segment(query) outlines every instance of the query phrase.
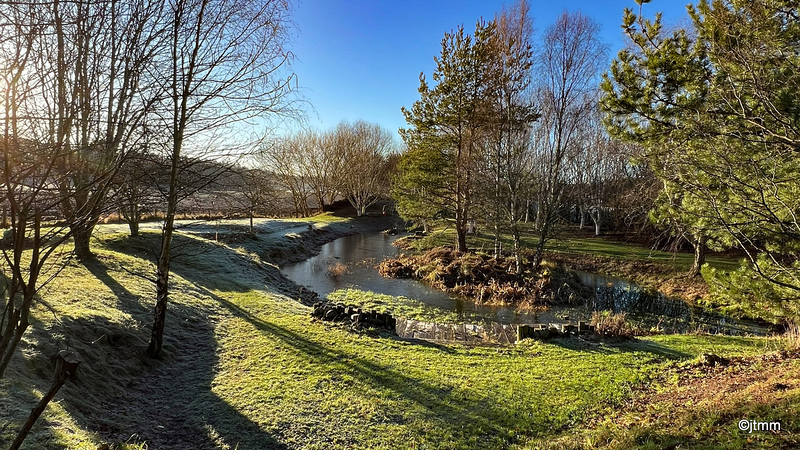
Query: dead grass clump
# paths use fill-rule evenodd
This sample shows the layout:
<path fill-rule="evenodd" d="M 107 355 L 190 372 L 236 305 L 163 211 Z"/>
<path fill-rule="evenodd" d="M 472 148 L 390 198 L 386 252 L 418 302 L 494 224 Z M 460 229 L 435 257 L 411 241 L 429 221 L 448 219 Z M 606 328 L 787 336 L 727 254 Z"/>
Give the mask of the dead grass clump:
<path fill-rule="evenodd" d="M 618 337 L 629 338 L 634 336 L 635 332 L 634 328 L 627 322 L 625 313 L 615 313 L 608 311 L 595 311 L 592 316 L 591 323 L 595 328 L 597 334 L 602 337 Z"/>
<path fill-rule="evenodd" d="M 423 281 L 446 292 L 471 298 L 478 303 L 489 304 L 531 304 L 552 303 L 557 297 L 552 292 L 550 271 L 533 273 L 532 266 L 526 262 L 523 266 L 522 275 L 515 272 L 515 262 L 513 258 L 493 258 L 485 254 L 461 253 L 447 248 L 437 247 L 425 253 L 401 257 L 384 261 L 379 265 L 378 270 L 383 276 L 402 278 L 411 278 Z"/>
<path fill-rule="evenodd" d="M 348 269 L 347 265 L 343 263 L 337 261 L 329 266 L 326 275 L 332 278 L 336 278 L 347 273 Z"/>
<path fill-rule="evenodd" d="M 399 260 L 395 259 L 387 259 L 378 264 L 377 269 L 382 276 L 393 278 L 412 278 L 414 273 L 413 269 Z"/>

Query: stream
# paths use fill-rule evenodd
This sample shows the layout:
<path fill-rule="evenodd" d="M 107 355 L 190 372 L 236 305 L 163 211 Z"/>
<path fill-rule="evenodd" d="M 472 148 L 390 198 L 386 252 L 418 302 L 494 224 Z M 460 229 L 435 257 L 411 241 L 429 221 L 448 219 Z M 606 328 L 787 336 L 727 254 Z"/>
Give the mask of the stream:
<path fill-rule="evenodd" d="M 466 299 L 453 296 L 414 280 L 382 277 L 374 267 L 384 259 L 396 256 L 400 251 L 391 243 L 403 236 L 391 236 L 381 232 L 373 232 L 342 237 L 322 246 L 319 254 L 302 262 L 290 264 L 280 268 L 285 276 L 299 285 L 305 286 L 324 297 L 337 290 L 350 288 L 417 300 L 429 306 L 443 310 L 456 313 L 460 316 L 480 316 L 504 324 L 530 323 L 536 320 L 534 315 L 519 312 L 510 307 L 478 305 Z M 327 275 L 329 270 L 337 262 L 347 266 L 347 272 L 335 277 Z"/>
<path fill-rule="evenodd" d="M 626 313 L 628 318 L 642 326 L 669 333 L 704 332 L 737 335 L 751 334 L 762 335 L 770 333 L 769 328 L 752 322 L 737 320 L 690 305 L 680 300 L 669 299 L 659 293 L 650 292 L 626 280 L 587 272 L 576 272 L 582 283 L 595 289 L 596 296 L 589 304 L 576 306 L 558 306 L 535 312 L 522 312 L 510 307 L 478 305 L 468 299 L 453 296 L 414 280 L 387 278 L 380 275 L 374 267 L 382 260 L 397 255 L 399 251 L 392 243 L 401 236 L 390 236 L 380 231 L 343 237 L 323 245 L 319 254 L 302 262 L 286 265 L 280 269 L 287 278 L 318 293 L 322 297 L 341 289 L 349 288 L 412 299 L 451 316 L 455 313 L 458 318 L 471 317 L 470 321 L 475 322 L 475 317 L 483 318 L 480 325 L 468 325 L 474 328 L 491 329 L 508 335 L 509 325 L 541 323 L 575 323 L 580 320 L 588 321 L 594 311 L 607 310 Z M 344 264 L 347 270 L 336 277 L 328 272 L 338 263 Z M 420 323 L 418 328 L 437 328 L 436 324 Z"/>

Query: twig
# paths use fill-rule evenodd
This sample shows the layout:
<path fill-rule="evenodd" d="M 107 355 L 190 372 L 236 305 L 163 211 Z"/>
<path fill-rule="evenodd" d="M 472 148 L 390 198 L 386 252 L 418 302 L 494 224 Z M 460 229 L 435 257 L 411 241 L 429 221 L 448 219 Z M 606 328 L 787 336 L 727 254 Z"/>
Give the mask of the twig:
<path fill-rule="evenodd" d="M 138 277 L 154 284 L 156 283 L 156 279 L 154 278 L 150 278 L 146 276 L 139 273 L 133 271 L 121 265 L 120 264 L 119 268 L 131 275 Z"/>

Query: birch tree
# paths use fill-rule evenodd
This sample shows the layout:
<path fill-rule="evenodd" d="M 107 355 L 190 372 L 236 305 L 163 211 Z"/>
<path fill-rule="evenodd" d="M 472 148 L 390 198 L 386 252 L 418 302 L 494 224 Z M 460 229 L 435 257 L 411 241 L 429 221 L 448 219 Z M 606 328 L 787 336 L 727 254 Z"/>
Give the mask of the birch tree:
<path fill-rule="evenodd" d="M 288 37 L 290 4 L 284 0 L 167 0 L 165 17 L 168 51 L 161 55 L 157 69 L 157 78 L 162 81 L 164 96 L 162 118 L 168 136 L 167 151 L 170 163 L 170 174 L 165 217 L 156 274 L 156 302 L 152 332 L 148 353 L 156 358 L 161 354 L 168 301 L 172 235 L 179 191 L 179 170 L 182 152 L 206 147 L 222 134 L 232 141 L 236 141 L 232 131 L 257 119 L 287 112 L 292 76 L 287 69 L 292 57 L 286 46 Z"/>

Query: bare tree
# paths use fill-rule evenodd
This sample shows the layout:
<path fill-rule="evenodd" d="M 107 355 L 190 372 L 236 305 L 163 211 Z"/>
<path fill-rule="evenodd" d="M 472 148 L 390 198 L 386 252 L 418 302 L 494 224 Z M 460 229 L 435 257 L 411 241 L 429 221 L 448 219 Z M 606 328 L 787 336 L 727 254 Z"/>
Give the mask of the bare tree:
<path fill-rule="evenodd" d="M 391 133 L 376 124 L 372 124 L 362 121 L 358 121 L 352 124 L 340 123 L 335 130 L 335 153 L 341 157 L 342 165 L 338 184 L 342 194 L 356 210 L 358 216 L 364 215 L 367 208 L 379 200 L 381 196 L 388 193 L 387 157 L 396 152 L 394 140 Z"/>
<path fill-rule="evenodd" d="M 0 242 L 3 257 L 4 293 L 4 304 L 0 318 L 0 378 L 7 367 L 29 324 L 30 310 L 37 293 L 49 280 L 47 264 L 56 253 L 59 245 L 69 238 L 70 232 L 59 227 L 43 226 L 43 218 L 56 208 L 60 200 L 54 189 L 57 179 L 56 166 L 64 147 L 44 144 L 50 129 L 41 120 L 34 120 L 43 89 L 42 79 L 36 75 L 37 62 L 40 57 L 38 36 L 46 29 L 46 11 L 34 4 L 1 4 L 0 9 L 0 71 L 2 118 L 2 173 L 2 187 L 4 200 L 7 204 L 11 227 Z"/>
<path fill-rule="evenodd" d="M 158 26 L 163 10 L 163 0 L 136 0 L 64 1 L 54 0 L 40 5 L 48 12 L 44 20 L 48 30 L 39 34 L 41 42 L 38 73 L 42 80 L 44 98 L 40 114 L 51 121 L 49 145 L 65 147 L 56 169 L 61 173 L 58 188 L 61 192 L 60 212 L 72 231 L 76 255 L 81 259 L 91 258 L 89 242 L 92 232 L 101 215 L 109 209 L 106 199 L 115 176 L 140 133 L 141 122 L 152 106 L 157 93 L 146 75 L 160 41 Z"/>
<path fill-rule="evenodd" d="M 539 56 L 540 77 L 537 98 L 542 110 L 542 118 L 535 127 L 533 143 L 538 167 L 537 219 L 535 225 L 538 240 L 532 264 L 537 268 L 541 262 L 545 244 L 551 238 L 562 205 L 565 183 L 565 170 L 566 160 L 575 149 L 581 128 L 594 109 L 597 101 L 596 89 L 601 69 L 605 64 L 605 48 L 599 40 L 599 26 L 580 12 L 564 12 L 546 32 L 544 45 Z"/>
<path fill-rule="evenodd" d="M 39 114 L 44 97 L 45 85 L 37 69 L 43 57 L 41 36 L 50 24 L 47 9 L 36 3 L 1 3 L 0 9 L 0 187 L 10 220 L 10 227 L 0 240 L 1 264 L 3 277 L 2 306 L 0 313 L 0 379 L 4 375 L 30 323 L 31 309 L 40 292 L 60 271 L 71 254 L 62 245 L 72 236 L 69 228 L 60 226 L 50 217 L 63 199 L 57 187 L 62 181 L 57 165 L 71 150 L 59 145 L 52 145 L 48 139 L 52 130 L 49 123 Z M 33 411 L 18 433 L 10 448 L 19 448 L 33 424 L 67 378 L 58 376 L 51 388 Z"/>
<path fill-rule="evenodd" d="M 155 209 L 159 202 L 158 185 L 163 181 L 161 164 L 162 159 L 152 152 L 147 144 L 147 137 L 145 137 L 142 144 L 135 149 L 128 151 L 125 164 L 118 170 L 111 188 L 110 197 L 110 205 L 116 209 L 128 225 L 130 230 L 130 237 L 139 236 L 139 225 L 145 212 L 151 209 Z"/>
<path fill-rule="evenodd" d="M 295 215 L 302 217 L 310 216 L 309 198 L 314 195 L 313 182 L 309 182 L 309 175 L 302 163 L 305 154 L 316 151 L 315 141 L 308 139 L 310 135 L 304 133 L 298 133 L 266 144 L 257 157 L 259 169 L 272 173 L 278 188 L 287 193 L 291 199 Z"/>
<path fill-rule="evenodd" d="M 168 148 L 170 167 L 169 187 L 156 276 L 156 302 L 151 340 L 148 349 L 150 356 L 157 357 L 161 354 L 168 299 L 172 236 L 174 231 L 174 220 L 179 197 L 178 175 L 182 152 L 186 149 L 207 147 L 213 138 L 257 118 L 286 112 L 287 102 L 292 75 L 284 76 L 292 55 L 286 49 L 290 4 L 284 0 L 167 0 L 165 22 L 169 51 L 162 55 L 156 70 L 164 92 L 163 119 L 168 131 Z M 226 138 L 233 139 L 233 134 L 227 134 Z"/>
<path fill-rule="evenodd" d="M 324 133 L 309 131 L 304 133 L 313 144 L 308 146 L 307 151 L 299 155 L 301 168 L 307 183 L 317 199 L 320 209 L 324 210 L 326 206 L 332 204 L 340 194 L 341 186 L 341 175 L 346 167 L 340 149 L 336 144 L 336 131 L 332 130 Z"/>
<path fill-rule="evenodd" d="M 276 193 L 275 176 L 262 169 L 254 168 L 242 168 L 237 170 L 238 178 L 238 182 L 235 188 L 237 192 L 233 196 L 246 211 L 249 219 L 249 229 L 251 235 L 255 235 L 254 220 L 254 216 L 274 213 L 277 209 L 275 191 Z"/>
<path fill-rule="evenodd" d="M 565 180 L 568 184 L 567 195 L 570 205 L 577 214 L 581 229 L 587 217 L 593 222 L 596 236 L 600 234 L 604 216 L 610 216 L 615 197 L 622 195 L 628 178 L 630 161 L 633 157 L 629 146 L 609 136 L 602 123 L 602 117 L 599 110 L 595 110 L 592 114 L 588 115 L 578 133 L 573 150 L 570 154 L 565 169 Z"/>
<path fill-rule="evenodd" d="M 521 0 L 512 7 L 504 10 L 495 18 L 496 29 L 491 38 L 492 70 L 490 104 L 491 117 L 488 137 L 487 160 L 493 183 L 491 205 L 488 212 L 494 223 L 495 235 L 495 258 L 500 255 L 500 233 L 504 222 L 508 224 L 512 234 L 517 273 L 521 273 L 522 265 L 520 254 L 520 235 L 519 224 L 524 217 L 525 193 L 531 182 L 529 134 L 531 123 L 538 118 L 537 110 L 532 101 L 529 90 L 533 60 L 532 43 L 533 24 L 527 1 Z"/>

